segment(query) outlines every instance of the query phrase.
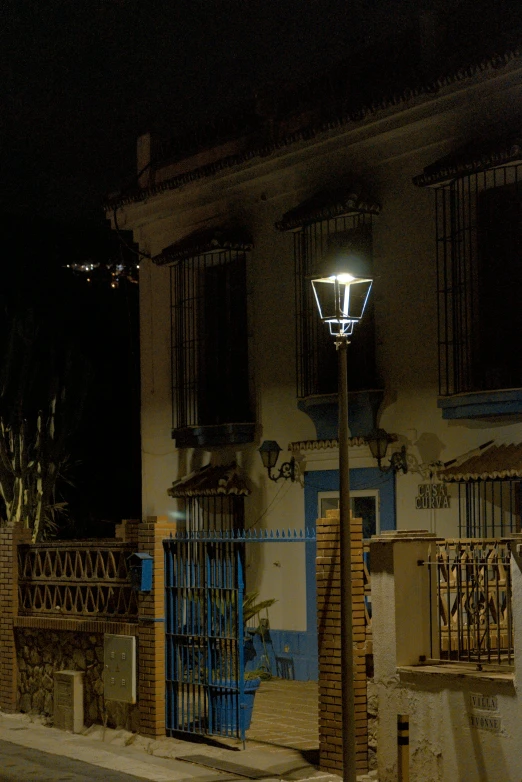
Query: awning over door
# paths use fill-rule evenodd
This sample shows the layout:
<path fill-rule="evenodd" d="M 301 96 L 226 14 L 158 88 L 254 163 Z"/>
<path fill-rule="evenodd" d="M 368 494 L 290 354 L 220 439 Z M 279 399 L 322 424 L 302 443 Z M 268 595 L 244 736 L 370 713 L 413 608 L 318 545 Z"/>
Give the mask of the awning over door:
<path fill-rule="evenodd" d="M 522 478 L 522 444 L 508 444 L 496 445 L 493 441 L 489 441 L 478 448 L 450 462 L 446 463 L 445 467 L 438 472 L 438 476 L 441 480 L 451 482 L 468 482 L 486 480 L 506 480 Z"/>
<path fill-rule="evenodd" d="M 208 465 L 189 475 L 175 482 L 167 492 L 172 498 L 189 497 L 216 496 L 228 496 L 232 495 L 245 496 L 250 494 L 245 473 L 235 463 L 227 466 L 214 466 Z"/>

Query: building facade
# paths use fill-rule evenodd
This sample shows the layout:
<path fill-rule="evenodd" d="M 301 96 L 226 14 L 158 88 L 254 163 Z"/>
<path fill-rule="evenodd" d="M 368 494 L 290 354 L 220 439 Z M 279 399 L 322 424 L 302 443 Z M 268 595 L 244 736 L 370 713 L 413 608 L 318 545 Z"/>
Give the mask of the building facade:
<path fill-rule="evenodd" d="M 213 128 L 212 133 L 161 147 L 149 134 L 139 138 L 137 187 L 112 199 L 107 209 L 115 227 L 131 231 L 140 249 L 143 513 L 185 523 L 187 500 L 171 487 L 207 466 L 237 465 L 248 487 L 240 522 L 247 529 L 304 529 L 338 502 L 337 371 L 335 344 L 316 314 L 309 279 L 334 248 L 359 258 L 374 279 L 368 311 L 354 332 L 348 355 L 351 490 L 354 514 L 363 518 L 366 538 L 387 530 L 426 530 L 441 537 L 502 536 L 520 529 L 518 443 L 522 442 L 522 366 L 519 358 L 522 226 L 520 206 L 522 54 L 505 43 L 500 54 L 471 55 L 463 62 L 442 61 L 432 70 L 376 73 L 379 69 L 341 68 L 329 82 L 316 80 L 307 91 L 291 90 L 271 103 Z M 317 677 L 317 630 L 313 542 L 247 547 L 247 589 L 278 600 L 269 610 L 274 655 L 291 657 L 296 678 Z M 264 440 L 277 441 L 283 450 L 280 461 L 295 464 L 295 477 L 271 481 L 257 451 Z M 371 452 L 368 439 L 377 428 L 386 431 L 389 449 L 379 465 Z M 218 513 L 209 523 L 212 530 L 225 523 Z M 478 462 L 459 471 L 470 452 Z"/>

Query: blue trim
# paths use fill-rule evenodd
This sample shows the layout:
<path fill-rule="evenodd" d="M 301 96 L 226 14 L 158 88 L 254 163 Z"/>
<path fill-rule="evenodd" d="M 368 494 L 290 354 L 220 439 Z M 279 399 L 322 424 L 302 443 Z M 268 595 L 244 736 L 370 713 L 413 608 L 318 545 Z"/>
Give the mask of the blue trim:
<path fill-rule="evenodd" d="M 442 409 L 442 418 L 448 420 L 519 414 L 522 413 L 522 389 L 511 389 L 509 390 L 476 392 L 445 397 L 440 397 L 437 402 L 438 407 Z"/>
<path fill-rule="evenodd" d="M 268 666 L 272 674 L 281 678 L 294 679 L 298 681 L 317 680 L 317 640 L 313 645 L 313 640 L 307 631 L 298 631 L 276 630 L 270 629 L 265 638 L 265 646 L 263 646 L 260 636 L 255 634 L 252 638 L 254 653 L 249 655 L 245 668 L 247 672 Z M 264 658 L 268 654 L 268 661 Z"/>
<path fill-rule="evenodd" d="M 351 437 L 365 436 L 376 427 L 376 416 L 384 395 L 384 390 L 349 391 L 348 414 Z M 298 408 L 307 414 L 315 425 L 317 439 L 338 439 L 338 394 L 328 394 L 306 397 L 298 401 Z"/>

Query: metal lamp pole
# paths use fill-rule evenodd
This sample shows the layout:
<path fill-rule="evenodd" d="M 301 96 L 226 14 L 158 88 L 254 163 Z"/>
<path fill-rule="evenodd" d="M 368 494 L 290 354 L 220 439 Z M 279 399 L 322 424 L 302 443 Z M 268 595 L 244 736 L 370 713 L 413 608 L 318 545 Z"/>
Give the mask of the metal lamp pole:
<path fill-rule="evenodd" d="M 342 744 L 343 778 L 346 782 L 356 782 L 356 745 L 353 647 L 351 525 L 349 473 L 348 383 L 347 374 L 347 346 L 354 327 L 362 318 L 372 285 L 372 278 L 365 276 L 354 276 L 346 270 L 340 273 L 315 277 L 311 281 L 321 320 L 329 325 L 330 333 L 336 337 L 335 343 L 338 353 L 339 390 L 338 399 L 338 418 L 340 501 L 340 587 L 341 643 Z"/>
<path fill-rule="evenodd" d="M 339 432 L 340 522 L 340 578 L 341 600 L 341 679 L 342 701 L 342 741 L 343 779 L 347 782 L 356 782 L 355 698 L 354 693 L 352 592 L 351 558 L 351 524 L 349 470 L 348 388 L 347 373 L 347 354 L 348 338 L 341 337 L 335 342 L 338 354 L 339 388 L 338 400 Z"/>

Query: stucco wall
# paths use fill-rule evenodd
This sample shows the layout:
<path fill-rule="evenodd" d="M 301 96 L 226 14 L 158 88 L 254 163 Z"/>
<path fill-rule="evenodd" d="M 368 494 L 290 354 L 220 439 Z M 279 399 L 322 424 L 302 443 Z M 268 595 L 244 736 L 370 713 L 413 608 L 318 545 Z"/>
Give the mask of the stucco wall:
<path fill-rule="evenodd" d="M 476 665 L 418 665 L 421 654 L 429 658 L 430 605 L 436 625 L 435 606 L 430 603 L 429 570 L 417 563 L 427 559 L 428 538 L 418 535 L 408 540 L 403 536 L 372 542 L 372 585 L 373 641 L 375 673 L 373 686 L 377 701 L 378 721 L 377 734 L 379 782 L 395 782 L 397 778 L 397 715 L 409 716 L 410 751 L 410 778 L 418 782 L 518 782 L 522 777 L 522 705 L 519 689 L 519 675 L 522 665 L 522 580 L 520 555 L 512 555 L 514 643 L 515 647 L 514 668 L 484 666 L 485 670 L 478 670 Z"/>
<path fill-rule="evenodd" d="M 382 205 L 382 213 L 373 222 L 375 280 L 373 292 L 377 330 L 377 360 L 385 391 L 379 424 L 399 436 L 399 443 L 407 446 L 410 472 L 397 474 L 396 519 L 398 529 L 427 529 L 447 538 L 458 535 L 458 512 L 455 490 L 451 488 L 449 509 L 417 510 L 415 502 L 419 484 L 428 479 L 430 462 L 450 460 L 494 437 L 499 442 L 522 442 L 522 424 L 512 419 L 445 421 L 437 405 L 437 331 L 433 192 L 413 186 L 412 178 L 426 166 L 478 135 L 493 136 L 515 120 L 522 95 L 522 73 L 515 66 L 488 72 L 368 116 L 364 121 L 348 123 L 316 138 L 272 153 L 118 210 L 120 228 L 132 228 L 143 252 L 155 255 L 174 241 L 206 225 L 219 225 L 233 218 L 251 232 L 254 246 L 248 260 L 250 368 L 257 423 L 256 442 L 236 449 L 177 451 L 171 438 L 169 271 L 144 258 L 140 265 L 142 390 L 143 514 L 177 516 L 176 502 L 165 494 L 172 482 L 209 461 L 237 461 L 248 473 L 254 490 L 246 503 L 247 525 L 274 528 L 303 527 L 304 504 L 302 482 L 274 484 L 267 479 L 256 451 L 263 439 L 276 439 L 280 445 L 316 438 L 314 426 L 308 416 L 297 409 L 295 383 L 294 269 L 292 236 L 275 231 L 274 224 L 288 210 L 319 190 L 360 181 Z M 257 547 L 248 557 L 248 588 L 259 589 L 262 597 L 278 597 L 271 614 L 272 627 L 298 631 L 306 628 L 306 607 L 303 600 L 304 552 L 300 548 Z M 375 466 L 366 448 L 351 448 L 352 465 Z M 316 469 L 313 459 L 302 453 L 302 469 Z M 327 469 L 337 468 L 336 453 L 330 452 Z"/>

